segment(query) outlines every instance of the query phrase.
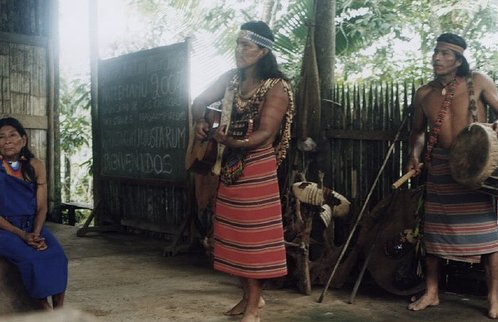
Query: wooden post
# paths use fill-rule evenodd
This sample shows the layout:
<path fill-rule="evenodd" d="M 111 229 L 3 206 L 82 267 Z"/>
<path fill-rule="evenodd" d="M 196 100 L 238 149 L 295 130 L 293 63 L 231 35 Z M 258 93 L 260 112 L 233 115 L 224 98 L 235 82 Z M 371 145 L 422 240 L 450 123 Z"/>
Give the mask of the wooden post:
<path fill-rule="evenodd" d="M 101 182 L 100 169 L 101 169 L 99 153 L 98 149 L 99 145 L 99 130 L 96 125 L 98 124 L 98 62 L 99 58 L 98 35 L 98 17 L 97 0 L 90 0 L 88 4 L 89 8 L 89 31 L 90 53 L 91 103 L 92 135 L 93 171 L 93 192 L 95 224 L 96 226 L 100 224 L 100 217 L 98 213 L 101 194 Z"/>
<path fill-rule="evenodd" d="M 47 98 L 47 117 L 48 121 L 47 136 L 47 154 L 46 165 L 47 169 L 49 212 L 51 220 L 59 222 L 57 210 L 61 201 L 60 162 L 60 140 L 59 117 L 59 36 L 58 27 L 59 29 L 58 19 L 58 1 L 50 0 L 47 5 L 47 15 L 43 18 L 49 25 L 48 33 L 47 54 L 47 75 L 48 79 Z"/>

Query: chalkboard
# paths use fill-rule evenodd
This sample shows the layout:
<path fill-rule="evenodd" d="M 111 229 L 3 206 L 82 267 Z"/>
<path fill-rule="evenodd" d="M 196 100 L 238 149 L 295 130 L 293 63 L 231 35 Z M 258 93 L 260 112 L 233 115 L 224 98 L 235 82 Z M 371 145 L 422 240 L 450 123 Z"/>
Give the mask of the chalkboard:
<path fill-rule="evenodd" d="M 187 176 L 184 166 L 185 153 L 188 141 L 188 127 L 189 83 L 188 79 L 189 69 L 189 47 L 188 42 L 176 44 L 133 53 L 105 60 L 98 61 L 98 117 L 101 175 L 105 176 L 152 180 L 183 181 Z"/>

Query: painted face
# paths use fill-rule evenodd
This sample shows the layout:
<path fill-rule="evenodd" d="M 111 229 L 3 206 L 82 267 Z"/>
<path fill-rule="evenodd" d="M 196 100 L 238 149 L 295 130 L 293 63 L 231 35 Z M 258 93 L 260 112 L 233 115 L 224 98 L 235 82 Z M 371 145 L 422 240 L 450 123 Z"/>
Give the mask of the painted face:
<path fill-rule="evenodd" d="M 26 137 L 19 134 L 15 128 L 9 125 L 4 125 L 0 130 L 0 153 L 6 160 L 17 161 L 19 158 L 20 153 L 22 148 L 26 145 L 27 141 Z"/>
<path fill-rule="evenodd" d="M 438 43 L 436 47 L 432 56 L 432 60 L 433 68 L 435 75 L 439 76 L 448 74 L 455 73 L 458 68 L 462 63 L 461 59 L 457 59 L 454 51 L 449 48 L 450 47 L 442 43 Z"/>
<path fill-rule="evenodd" d="M 236 46 L 235 53 L 236 63 L 238 68 L 246 68 L 252 66 L 258 62 L 265 54 L 265 49 L 260 47 L 255 43 L 245 38 L 239 36 L 236 41 L 237 45 Z"/>

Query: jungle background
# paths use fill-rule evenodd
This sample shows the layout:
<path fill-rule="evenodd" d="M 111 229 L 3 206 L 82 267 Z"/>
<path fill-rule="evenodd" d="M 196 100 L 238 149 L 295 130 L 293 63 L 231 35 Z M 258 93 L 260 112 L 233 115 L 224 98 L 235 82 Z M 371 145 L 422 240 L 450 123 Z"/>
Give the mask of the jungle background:
<path fill-rule="evenodd" d="M 116 24 L 116 12 L 124 12 L 124 31 L 120 36 L 100 42 L 100 58 L 103 59 L 141 50 L 183 41 L 188 37 L 192 40 L 192 60 L 191 91 L 193 98 L 223 72 L 233 67 L 233 46 L 239 25 L 247 20 L 262 20 L 267 22 L 276 34 L 275 51 L 283 69 L 297 87 L 302 76 L 302 64 L 310 28 L 330 27 L 333 37 L 315 37 L 315 48 L 318 53 L 325 52 L 331 70 L 320 70 L 322 92 L 342 86 L 356 86 L 378 82 L 424 82 L 432 77 L 430 58 L 436 37 L 443 32 L 452 32 L 463 36 L 469 44 L 466 53 L 472 68 L 493 74 L 498 68 L 498 0 L 462 1 L 458 0 L 436 1 L 417 0 L 367 1 L 341 0 L 334 1 L 306 0 L 205 1 L 193 0 L 123 0 L 119 1 L 96 1 L 99 17 L 99 33 L 104 34 L 111 24 Z M 89 68 L 86 61 L 79 62 L 84 66 L 79 72 L 71 71 L 65 51 L 68 47 L 63 36 L 68 23 L 88 25 L 84 11 L 77 14 L 79 21 L 74 21 L 75 1 L 61 0 L 59 4 L 61 60 L 60 105 L 62 201 L 92 202 L 92 163 Z M 86 47 L 87 38 L 77 38 L 72 40 Z M 88 9 L 86 1 L 78 1 L 80 8 Z"/>

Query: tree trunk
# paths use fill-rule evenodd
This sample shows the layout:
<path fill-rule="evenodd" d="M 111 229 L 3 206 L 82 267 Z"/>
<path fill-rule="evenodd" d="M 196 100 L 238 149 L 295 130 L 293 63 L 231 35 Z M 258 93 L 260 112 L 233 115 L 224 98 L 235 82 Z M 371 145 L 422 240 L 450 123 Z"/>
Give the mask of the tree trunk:
<path fill-rule="evenodd" d="M 261 20 L 271 26 L 275 4 L 275 0 L 265 0 L 262 5 L 261 18 Z"/>
<path fill-rule="evenodd" d="M 323 98 L 330 98 L 330 91 L 332 88 L 334 81 L 335 49 L 335 21 L 336 0 L 316 0 L 316 11 L 315 44 L 318 69 L 320 74 L 320 91 Z"/>
<path fill-rule="evenodd" d="M 70 159 L 66 154 L 64 157 L 64 165 L 65 169 L 64 174 L 64 192 L 66 199 L 66 201 L 70 202 L 71 200 L 71 164 Z"/>
<path fill-rule="evenodd" d="M 99 57 L 98 34 L 98 19 L 97 0 L 91 0 L 88 2 L 89 14 L 89 21 L 90 55 L 91 101 L 91 116 L 93 124 L 98 124 L 98 87 L 98 63 Z M 93 170 L 93 187 L 94 213 L 95 217 L 94 221 L 96 226 L 100 225 L 103 221 L 99 212 L 100 207 L 99 206 L 102 193 L 102 182 L 100 174 L 101 166 L 99 159 L 98 143 L 101 138 L 96 126 L 92 126 L 92 136 Z"/>
<path fill-rule="evenodd" d="M 59 114 L 60 116 L 59 95 L 60 86 L 59 77 L 59 26 L 58 21 L 59 1 L 49 0 L 47 5 L 48 11 L 47 16 L 43 18 L 48 21 L 49 29 L 49 46 L 48 51 L 49 80 L 49 86 L 48 113 L 49 127 L 47 141 L 47 169 L 49 208 L 49 219 L 57 222 L 61 219 L 57 217 L 57 211 L 61 202 L 61 178 L 60 173 L 61 169 L 60 154 L 61 156 L 60 139 L 60 131 Z"/>
<path fill-rule="evenodd" d="M 334 75 L 335 63 L 335 22 L 336 0 L 315 0 L 315 20 L 316 24 L 315 29 L 315 42 L 317 66 L 319 71 L 321 102 L 321 117 L 320 124 L 321 132 L 318 143 L 317 165 L 325 174 L 324 182 L 327 186 L 331 186 L 331 177 L 326 175 L 332 173 L 331 167 L 332 163 L 329 143 L 326 139 L 324 134 L 332 115 L 332 105 L 326 100 L 331 100 L 332 96 L 332 90 L 335 79 Z"/>

